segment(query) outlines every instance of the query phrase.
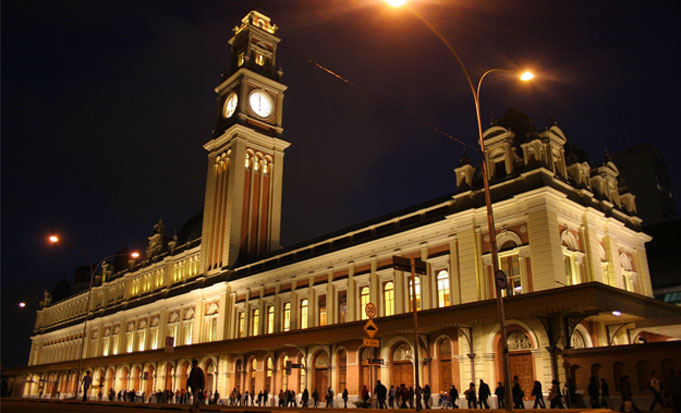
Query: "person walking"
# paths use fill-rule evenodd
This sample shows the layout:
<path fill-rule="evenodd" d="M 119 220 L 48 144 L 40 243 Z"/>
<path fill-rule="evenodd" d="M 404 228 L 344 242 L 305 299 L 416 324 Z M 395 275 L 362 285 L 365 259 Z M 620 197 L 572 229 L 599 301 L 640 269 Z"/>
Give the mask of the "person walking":
<path fill-rule="evenodd" d="M 535 409 L 540 408 L 544 409 L 546 406 L 543 398 L 543 394 L 541 382 L 537 381 L 535 381 L 533 387 L 531 394 L 531 395 L 535 397 L 535 400 L 533 408 Z"/>
<path fill-rule="evenodd" d="M 87 394 L 89 390 L 92 385 L 92 380 L 91 371 L 88 370 L 85 377 L 83 379 L 83 401 L 87 401 Z"/>
<path fill-rule="evenodd" d="M 483 409 L 481 408 L 489 409 L 490 407 L 487 402 L 488 398 L 490 397 L 491 393 L 489 386 L 482 380 L 484 379 L 480 379 L 479 382 L 479 390 L 478 388 L 479 402 L 480 408 Z"/>
<path fill-rule="evenodd" d="M 500 409 L 504 409 L 505 407 L 505 388 L 501 382 L 498 382 L 498 384 L 495 390 L 495 394 L 497 398 L 497 408 Z"/>
<path fill-rule="evenodd" d="M 453 409 L 458 409 L 458 404 L 457 406 L 456 402 L 459 398 L 459 394 L 457 389 L 456 389 L 455 385 L 452 385 L 449 391 L 449 395 L 450 401 L 451 404 Z"/>
<path fill-rule="evenodd" d="M 344 408 L 347 409 L 348 396 L 348 392 L 346 387 L 342 393 L 342 397 L 344 404 Z"/>
<path fill-rule="evenodd" d="M 186 384 L 187 388 L 190 389 L 192 396 L 192 406 L 190 410 L 192 413 L 196 413 L 200 412 L 200 394 L 202 393 L 205 386 L 205 376 L 202 369 L 198 366 L 198 362 L 195 358 L 192 361 L 192 369 Z"/>
<path fill-rule="evenodd" d="M 394 385 L 391 385 L 390 389 L 388 393 L 388 404 L 391 409 L 394 408 L 395 390 Z"/>
<path fill-rule="evenodd" d="M 424 385 L 423 394 L 424 405 L 425 409 L 430 409 L 430 404 L 431 396 L 432 392 L 430 387 L 429 384 Z"/>
<path fill-rule="evenodd" d="M 632 410 L 637 413 L 640 413 L 641 411 L 636 405 L 633 401 L 632 396 L 632 392 L 630 380 L 628 375 L 624 375 L 621 380 L 620 390 L 622 397 L 622 404 L 619 410 L 620 412 L 630 411 L 626 406 L 629 402 Z"/>
<path fill-rule="evenodd" d="M 661 389 L 660 382 L 656 375 L 656 371 L 652 371 L 649 381 L 649 385 L 650 389 L 653 393 L 653 401 L 649 409 L 650 411 L 654 411 L 654 407 L 659 403 L 662 407 L 666 407 L 664 403 L 661 396 Z"/>
<path fill-rule="evenodd" d="M 318 389 L 314 389 L 312 396 L 313 398 L 313 408 L 317 408 L 318 406 L 319 398 L 319 394 L 317 390 Z"/>
<path fill-rule="evenodd" d="M 550 408 L 553 409 L 557 408 L 564 409 L 563 403 L 562 402 L 562 398 L 560 390 L 559 381 L 554 379 L 552 381 L 552 385 L 550 389 L 549 396 L 548 396 L 550 403 Z"/>
<path fill-rule="evenodd" d="M 467 401 L 468 410 L 469 409 L 476 409 L 477 407 L 477 400 L 476 395 L 475 384 L 471 382 L 469 386 L 469 389 L 464 392 L 465 397 Z"/>
<path fill-rule="evenodd" d="M 590 406 L 593 408 L 599 408 L 599 393 L 598 382 L 595 376 L 591 376 L 587 391 L 589 395 L 590 401 Z"/>
<path fill-rule="evenodd" d="M 333 408 L 334 406 L 334 393 L 331 387 L 329 387 L 327 392 L 326 401 L 326 408 Z"/>
<path fill-rule="evenodd" d="M 523 399 L 525 395 L 523 390 L 521 389 L 518 376 L 514 376 L 513 379 L 512 396 L 514 405 L 513 408 L 516 409 L 525 409 Z"/>
<path fill-rule="evenodd" d="M 373 392 L 377 399 L 378 403 L 378 408 L 385 409 L 387 408 L 386 403 L 387 392 L 388 392 L 387 388 L 382 384 L 380 380 L 376 380 L 376 385 Z"/>
<path fill-rule="evenodd" d="M 307 408 L 308 406 L 309 396 L 309 392 L 307 388 L 305 388 L 302 394 L 301 399 L 301 404 L 303 408 Z"/>
<path fill-rule="evenodd" d="M 601 407 L 608 407 L 608 401 L 610 396 L 609 393 L 609 387 L 605 379 L 603 377 L 601 380 L 601 397 L 602 401 L 601 403 Z"/>

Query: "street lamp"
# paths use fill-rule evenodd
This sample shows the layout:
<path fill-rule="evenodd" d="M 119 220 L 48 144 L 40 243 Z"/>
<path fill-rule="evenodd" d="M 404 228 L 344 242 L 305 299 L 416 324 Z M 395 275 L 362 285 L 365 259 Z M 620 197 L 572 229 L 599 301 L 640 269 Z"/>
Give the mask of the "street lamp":
<path fill-rule="evenodd" d="M 134 260 L 140 257 L 139 251 L 132 251 L 131 253 L 113 254 L 101 259 L 94 267 L 88 255 L 79 250 L 87 259 L 90 270 L 90 278 L 87 298 L 86 303 L 86 310 L 84 322 L 79 361 L 76 379 L 76 388 L 74 398 L 77 399 L 80 387 L 80 383 L 86 338 L 88 316 L 89 318 L 91 296 L 94 278 L 96 271 L 110 258 L 121 256 L 128 256 Z M 53 244 L 57 244 L 61 241 L 59 235 L 52 234 L 48 236 L 48 241 Z"/>
<path fill-rule="evenodd" d="M 477 83 L 477 89 L 474 85 L 467 69 L 459 55 L 449 41 L 431 24 L 422 16 L 413 9 L 407 9 L 423 22 L 442 42 L 456 59 L 465 76 L 473 96 L 475 106 L 480 152 L 482 159 L 482 170 L 488 225 L 488 231 L 490 235 L 491 253 L 493 271 L 496 281 L 496 297 L 498 310 L 499 324 L 502 346 L 502 353 L 504 369 L 505 393 L 505 406 L 507 411 L 512 411 L 510 366 L 509 364 L 505 314 L 502 293 L 506 283 L 506 275 L 499 269 L 498 252 L 496 242 L 496 231 L 489 186 L 489 179 L 487 163 L 485 156 L 486 152 L 483 137 L 480 113 L 480 91 L 483 80 L 489 74 L 495 72 L 514 72 L 506 69 L 489 69 L 481 75 Z M 534 76 L 531 72 L 527 71 L 519 75 L 519 80 L 526 81 L 532 80 Z M 391 6 L 398 7 L 405 4 L 407 0 L 386 0 Z"/>

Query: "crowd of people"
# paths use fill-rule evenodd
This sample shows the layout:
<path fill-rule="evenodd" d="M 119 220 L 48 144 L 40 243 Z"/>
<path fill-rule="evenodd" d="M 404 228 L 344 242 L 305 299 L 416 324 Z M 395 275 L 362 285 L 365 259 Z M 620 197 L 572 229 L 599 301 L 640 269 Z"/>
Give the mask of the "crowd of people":
<path fill-rule="evenodd" d="M 106 397 L 110 401 L 185 404 L 195 406 L 214 404 L 234 406 L 273 406 L 275 402 L 274 394 L 265 389 L 255 393 L 246 391 L 242 393 L 235 387 L 224 401 L 217 391 L 205 390 L 205 377 L 194 360 L 192 371 L 187 382 L 187 389 L 156 391 L 147 397 L 144 392 L 123 389 L 117 392 L 111 388 L 105 396 L 100 388 L 97 397 L 102 400 Z M 434 399 L 429 385 L 412 387 L 404 385 L 387 387 L 377 380 L 372 392 L 365 384 L 360 391 L 359 398 L 354 403 L 357 408 L 369 408 L 430 409 Z M 493 394 L 489 385 L 480 379 L 477 387 L 472 381 L 461 395 L 454 384 L 449 390 L 438 393 L 437 406 L 441 409 L 458 409 L 461 402 L 469 409 L 490 409 L 489 399 L 495 394 L 498 408 L 505 408 L 506 389 L 502 383 L 498 382 Z M 648 383 L 654 399 L 648 410 L 653 411 L 656 406 L 674 407 L 675 411 L 681 411 L 681 375 L 676 375 L 673 370 L 663 383 L 653 370 Z M 276 398 L 279 407 L 295 408 L 320 407 L 320 399 L 324 397 L 325 407 L 334 407 L 335 393 L 330 387 L 321 393 L 316 389 L 310 394 L 307 388 L 298 396 L 293 390 L 281 389 Z M 558 380 L 552 380 L 547 397 L 549 408 L 582 407 L 573 381 L 568 381 L 562 390 Z M 592 376 L 586 389 L 590 408 L 609 407 L 610 389 L 607 381 Z M 641 411 L 632 399 L 632 386 L 628 375 L 624 375 L 617 384 L 621 399 L 620 411 Z M 522 388 L 518 376 L 513 376 L 510 398 L 514 409 L 525 409 L 525 392 Z M 533 409 L 543 409 L 547 407 L 541 381 L 535 381 L 529 393 L 534 400 Z M 85 401 L 93 382 L 88 371 L 83 383 Z M 341 397 L 344 409 L 348 407 L 349 392 L 344 388 Z"/>

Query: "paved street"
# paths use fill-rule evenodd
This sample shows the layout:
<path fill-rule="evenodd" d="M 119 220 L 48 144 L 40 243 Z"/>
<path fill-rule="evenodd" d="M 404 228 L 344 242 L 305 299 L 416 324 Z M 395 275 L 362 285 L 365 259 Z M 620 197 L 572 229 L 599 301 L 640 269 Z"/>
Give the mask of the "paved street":
<path fill-rule="evenodd" d="M 117 413 L 121 412 L 134 413 L 173 412 L 189 412 L 189 406 L 167 405 L 140 404 L 122 403 L 65 401 L 67 400 L 55 401 L 42 400 L 44 401 L 29 400 L 3 399 L 0 403 L 0 410 L 4 413 L 26 413 L 39 412 L 62 413 L 81 412 L 104 413 Z M 302 409 L 264 408 L 253 407 L 245 409 L 238 407 L 214 406 L 203 406 L 201 412 L 245 412 L 252 413 L 287 412 L 296 411 L 333 413 L 348 412 L 348 410 L 336 408 L 332 409 L 321 408 L 317 409 Z M 583 412 L 602 413 L 611 412 L 604 409 L 595 410 L 581 409 L 550 410 L 554 413 L 568 412 L 573 413 Z M 472 412 L 481 412 L 481 410 L 458 409 L 457 413 Z M 389 410 L 365 409 L 366 412 L 386 412 Z M 516 412 L 537 412 L 537 410 L 522 410 Z M 500 413 L 504 410 L 488 410 L 488 412 L 495 412 Z M 406 412 L 413 412 L 413 410 L 406 410 Z M 672 410 L 664 409 L 663 412 Z"/>

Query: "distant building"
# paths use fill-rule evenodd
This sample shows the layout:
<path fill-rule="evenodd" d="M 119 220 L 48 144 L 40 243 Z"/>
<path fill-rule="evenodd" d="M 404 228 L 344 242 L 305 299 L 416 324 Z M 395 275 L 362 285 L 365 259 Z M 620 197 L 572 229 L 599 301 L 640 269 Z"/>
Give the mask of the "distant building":
<path fill-rule="evenodd" d="M 642 232 L 633 194 L 620 190 L 618 167 L 612 162 L 591 166 L 554 122 L 538 131 L 530 117 L 512 108 L 483 133 L 495 216 L 499 263 L 507 278 L 507 287 L 496 289 L 491 253 L 492 247 L 480 171 L 465 157 L 455 171 L 458 191 L 285 249 L 279 245 L 284 153 L 290 143 L 283 139 L 282 119 L 285 87 L 276 64 L 278 37 L 269 17 L 252 10 L 234 31 L 230 72 L 217 87 L 216 130 L 204 145 L 208 154 L 203 215 L 192 218 L 176 236 L 167 238 L 161 221 L 154 226 L 142 263 L 118 262 L 105 267 L 93 290 L 86 332 L 83 323 L 88 293 L 80 292 L 53 304 L 47 297 L 37 316 L 28 365 L 5 373 L 25 381 L 24 396 L 73 394 L 81 378 L 75 376 L 82 353 L 84 366 L 93 372 L 94 389 L 132 389 L 150 394 L 157 389 L 184 389 L 192 359 L 197 359 L 206 374 L 206 388 L 226 396 L 234 389 L 255 394 L 266 389 L 273 395 L 284 389 L 341 393 L 346 387 L 353 399 L 377 378 L 389 385 L 414 386 L 417 375 L 437 393 L 484 379 L 489 383 L 503 381 L 503 348 L 508 348 L 511 375 L 516 376 L 529 399 L 534 381 L 571 380 L 584 391 L 590 375 L 608 380 L 614 390 L 622 375 L 647 377 L 652 368 L 665 377 L 675 366 L 679 347 L 667 342 L 675 332 L 653 334 L 638 326 L 641 321 L 654 322 L 656 328 L 681 314 L 681 308 L 653 299 L 645 246 L 650 237 Z M 418 277 L 393 265 L 393 257 L 424 260 L 425 274 Z M 508 343 L 501 340 L 496 296 L 504 296 Z M 414 339 L 412 309 L 418 311 L 418 339 Z M 376 327 L 367 324 L 372 313 Z M 173 352 L 163 352 L 169 341 Z"/>
<path fill-rule="evenodd" d="M 635 195 L 638 212 L 638 216 L 643 220 L 642 225 L 646 227 L 668 221 L 672 221 L 678 218 L 667 167 L 661 154 L 656 147 L 649 143 L 645 143 L 612 154 L 612 159 L 617 166 L 624 183 L 629 191 Z"/>

